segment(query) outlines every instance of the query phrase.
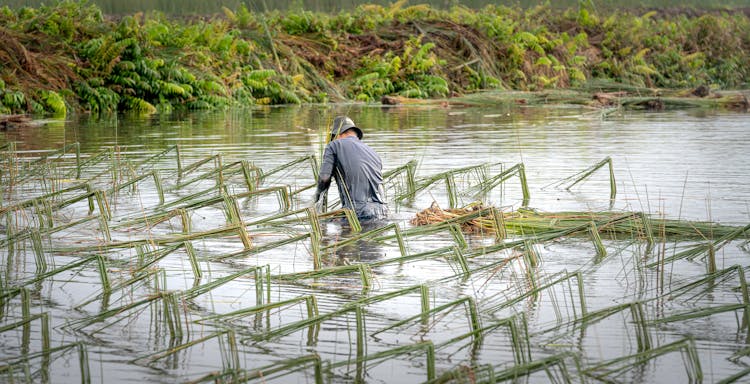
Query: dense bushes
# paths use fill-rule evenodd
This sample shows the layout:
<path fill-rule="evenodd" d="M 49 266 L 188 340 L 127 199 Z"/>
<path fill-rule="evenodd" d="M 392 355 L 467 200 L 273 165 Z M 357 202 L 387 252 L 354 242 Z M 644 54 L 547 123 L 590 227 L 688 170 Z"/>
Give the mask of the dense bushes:
<path fill-rule="evenodd" d="M 741 12 L 633 12 L 597 13 L 584 2 L 577 9 L 559 10 L 548 7 L 526 9 L 490 6 L 478 11 L 457 7 L 444 12 L 424 5 L 405 7 L 403 1 L 387 7 L 364 5 L 351 12 L 330 15 L 305 11 L 259 14 L 240 8 L 209 19 L 169 19 L 159 14 L 135 14 L 116 20 L 103 16 L 100 10 L 84 2 L 64 1 L 53 6 L 0 11 L 0 113 L 23 112 L 47 112 L 61 115 L 72 109 L 102 113 L 124 111 L 144 113 L 175 108 L 214 108 L 235 105 L 321 102 L 344 99 L 376 101 L 386 94 L 430 99 L 488 89 L 535 90 L 586 86 L 591 80 L 604 80 L 634 86 L 680 88 L 702 85 L 725 88 L 746 87 L 750 70 L 750 21 Z"/>

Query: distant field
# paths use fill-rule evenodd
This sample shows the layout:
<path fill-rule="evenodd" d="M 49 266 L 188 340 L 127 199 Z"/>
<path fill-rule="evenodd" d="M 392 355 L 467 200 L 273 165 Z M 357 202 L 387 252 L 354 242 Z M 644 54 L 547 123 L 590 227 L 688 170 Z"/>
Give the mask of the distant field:
<path fill-rule="evenodd" d="M 354 8 L 362 4 L 376 4 L 387 5 L 395 2 L 384 0 L 362 1 L 338 0 L 261 0 L 257 1 L 225 0 L 206 1 L 200 0 L 130 0 L 126 2 L 119 0 L 92 0 L 88 3 L 97 4 L 106 14 L 120 14 L 141 11 L 157 10 L 169 14 L 212 14 L 221 12 L 223 6 L 234 10 L 244 3 L 249 10 L 260 11 L 275 9 L 297 9 L 302 8 L 316 11 L 329 12 Z M 594 6 L 609 9 L 615 8 L 662 7 L 689 7 L 705 9 L 746 7 L 750 7 L 750 0 L 716 1 L 686 0 L 681 1 L 677 0 L 636 0 L 622 1 L 608 0 L 606 1 L 593 1 Z M 461 5 L 472 8 L 480 8 L 488 4 L 526 7 L 550 3 L 546 1 L 502 1 L 480 0 L 459 1 L 451 0 L 434 0 L 418 1 L 414 0 L 406 3 L 410 5 L 421 4 L 428 4 L 434 7 L 450 7 L 454 5 Z M 3 0 L 0 4 L 14 8 L 26 6 L 38 7 L 42 4 L 51 4 L 49 0 Z M 551 3 L 554 7 L 575 7 L 582 1 L 570 0 L 558 0 Z"/>

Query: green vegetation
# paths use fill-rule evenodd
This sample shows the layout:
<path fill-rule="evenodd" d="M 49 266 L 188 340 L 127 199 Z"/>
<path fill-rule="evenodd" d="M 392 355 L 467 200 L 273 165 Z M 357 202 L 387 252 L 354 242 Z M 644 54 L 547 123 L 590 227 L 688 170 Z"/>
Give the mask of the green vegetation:
<path fill-rule="evenodd" d="M 243 6 L 211 18 L 169 18 L 159 13 L 139 13 L 117 18 L 106 17 L 99 8 L 86 2 L 66 1 L 36 8 L 0 9 L 0 63 L 0 113 L 50 113 L 60 116 L 72 110 L 99 113 L 122 111 L 145 113 L 176 108 L 207 109 L 238 105 L 284 104 L 349 100 L 379 101 L 381 97 L 436 98 L 467 94 L 489 89 L 531 91 L 578 88 L 591 91 L 640 88 L 684 89 L 707 85 L 710 89 L 746 88 L 750 71 L 750 18 L 744 13 L 712 10 L 610 11 L 585 1 L 566 9 L 542 6 L 525 9 L 489 5 L 478 11 L 458 6 L 445 10 L 423 5 L 405 6 L 404 0 L 388 6 L 362 5 L 353 10 L 330 14 L 304 11 L 254 13 Z"/>

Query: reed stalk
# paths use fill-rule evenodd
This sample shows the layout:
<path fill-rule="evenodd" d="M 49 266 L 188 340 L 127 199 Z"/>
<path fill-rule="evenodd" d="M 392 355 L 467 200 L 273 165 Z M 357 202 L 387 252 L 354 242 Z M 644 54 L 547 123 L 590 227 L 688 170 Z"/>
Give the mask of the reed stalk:
<path fill-rule="evenodd" d="M 105 191 L 97 190 L 93 192 L 93 193 L 101 216 L 106 220 L 111 220 L 111 213 L 108 201 L 107 202 Z"/>
<path fill-rule="evenodd" d="M 173 355 L 192 347 L 206 342 L 211 340 L 220 338 L 232 332 L 228 330 L 223 330 L 214 332 L 204 337 L 187 342 L 166 350 L 161 351 L 145 356 L 139 357 L 133 360 L 133 363 L 141 363 L 152 364 L 157 361 Z"/>
<path fill-rule="evenodd" d="M 750 375 L 750 368 L 747 368 L 743 370 L 723 379 L 716 382 L 718 384 L 731 384 L 737 382 L 741 379 L 745 378 L 746 376 Z"/>
<path fill-rule="evenodd" d="M 471 273 L 471 269 L 469 267 L 467 259 L 464 255 L 460 248 L 454 246 L 453 249 L 453 257 L 457 262 L 462 270 L 462 274 L 467 276 Z"/>
<path fill-rule="evenodd" d="M 266 279 L 267 276 L 270 276 L 270 265 L 266 265 L 259 268 L 254 271 L 254 276 L 256 292 L 256 303 L 260 304 L 264 303 L 267 291 L 270 299 L 270 278 Z M 266 289 L 263 289 L 265 285 Z"/>
<path fill-rule="evenodd" d="M 77 268 L 97 259 L 99 256 L 91 256 L 79 261 L 67 264 L 65 266 L 43 273 L 36 274 L 34 277 L 26 281 L 14 283 L 16 287 L 12 288 L 7 288 L 2 292 L 0 292 L 0 300 L 4 299 L 8 299 L 19 293 L 15 290 L 30 285 L 35 284 L 57 274 Z"/>
<path fill-rule="evenodd" d="M 597 263 L 602 261 L 607 255 L 607 251 L 605 247 L 602 242 L 601 238 L 599 234 L 599 230 L 596 225 L 596 223 L 592 221 L 589 229 L 589 233 L 592 241 L 595 247 L 597 256 L 596 261 Z"/>
<path fill-rule="evenodd" d="M 364 357 L 366 354 L 366 337 L 365 320 L 363 308 L 359 305 L 354 306 L 355 310 L 356 326 L 356 351 L 357 361 L 359 362 L 363 361 Z M 358 366 L 358 371 L 360 368 Z M 362 375 L 357 375 L 360 377 Z"/>
<path fill-rule="evenodd" d="M 505 225 L 503 214 L 501 210 L 495 207 L 491 207 L 491 216 L 494 222 L 495 233 L 497 242 L 500 242 L 507 238 L 507 231 Z"/>
<path fill-rule="evenodd" d="M 304 240 L 313 236 L 311 233 L 306 233 L 294 236 L 284 239 L 262 245 L 252 247 L 228 254 L 221 255 L 209 256 L 208 259 L 212 261 L 217 261 L 230 259 L 244 257 L 257 254 L 276 248 Z M 315 258 L 313 262 L 315 263 Z"/>
<path fill-rule="evenodd" d="M 573 175 L 567 177 L 553 184 L 558 187 L 567 184 L 564 190 L 569 190 L 574 186 L 589 178 L 592 174 L 606 165 L 608 164 L 610 189 L 610 200 L 614 200 L 617 192 L 613 163 L 612 159 L 609 156 L 587 168 Z"/>
<path fill-rule="evenodd" d="M 183 292 L 184 298 L 189 300 L 208 292 L 214 289 L 238 278 L 247 275 L 254 274 L 254 272 L 263 267 L 249 267 L 251 268 L 244 269 L 221 278 L 216 279 L 208 283 L 194 287 L 188 289 Z"/>
<path fill-rule="evenodd" d="M 425 285 L 417 285 L 379 295 L 364 297 L 350 302 L 344 305 L 347 306 L 354 306 L 359 305 L 364 306 L 388 300 L 405 295 L 410 294 L 419 293 L 421 302 L 421 313 L 425 313 L 429 311 L 429 287 Z"/>
<path fill-rule="evenodd" d="M 111 287 L 107 272 L 105 261 L 103 256 L 99 255 L 97 258 L 97 263 L 99 271 L 103 292 L 106 294 L 111 293 Z"/>
<path fill-rule="evenodd" d="M 126 312 L 132 309 L 148 304 L 150 304 L 158 300 L 162 300 L 166 293 L 157 293 L 157 294 L 149 296 L 139 300 L 134 301 L 128 304 L 123 305 L 119 307 L 100 312 L 96 315 L 70 322 L 68 325 L 74 330 L 81 330 L 86 327 L 106 320 L 112 317 Z M 92 335 L 97 332 L 91 332 Z"/>
<path fill-rule="evenodd" d="M 263 173 L 261 169 L 252 165 L 246 160 L 242 160 L 242 172 L 248 192 L 251 192 L 257 190 L 261 180 Z M 255 176 L 253 178 L 252 173 L 255 172 Z"/>
<path fill-rule="evenodd" d="M 47 269 L 47 264 L 46 260 L 40 232 L 35 229 L 30 232 L 30 236 L 32 241 L 32 247 L 34 252 L 36 264 L 36 274 L 43 274 Z"/>
<path fill-rule="evenodd" d="M 165 321 L 166 321 L 170 334 L 170 340 L 180 340 L 183 336 L 182 323 L 177 297 L 177 293 L 171 292 L 163 296 L 162 302 L 164 306 Z"/>
<path fill-rule="evenodd" d="M 418 343 L 399 347 L 388 350 L 366 355 L 367 356 L 362 357 L 362 362 L 382 360 L 395 356 L 411 354 L 417 351 L 423 351 L 426 356 L 426 370 L 427 380 L 434 380 L 436 372 L 435 367 L 435 349 L 434 344 L 430 341 L 423 341 Z M 339 362 L 333 363 L 329 366 L 332 368 L 336 368 L 348 365 L 349 363 L 347 360 Z"/>
<path fill-rule="evenodd" d="M 313 375 L 315 384 L 324 384 L 324 380 L 322 363 L 320 357 L 315 354 L 295 358 L 281 361 L 259 368 L 248 371 L 246 370 L 238 371 L 234 370 L 210 373 L 194 381 L 187 382 L 190 384 L 196 384 L 208 382 L 218 383 L 221 382 L 234 382 L 239 383 L 246 382 L 257 379 L 267 381 L 279 378 L 291 373 L 296 372 L 312 364 L 314 371 Z"/>
<path fill-rule="evenodd" d="M 544 290 L 574 278 L 578 281 L 577 287 L 579 292 L 580 310 L 581 311 L 580 316 L 582 317 L 586 316 L 587 312 L 585 298 L 585 294 L 583 288 L 583 280 L 581 272 L 577 271 L 578 272 L 565 273 L 564 276 L 539 286 L 534 289 L 516 297 L 505 301 L 496 305 L 489 305 L 486 309 L 492 312 L 495 312 L 513 305 L 535 295 L 537 295 Z M 577 318 L 579 315 L 574 312 L 574 314 Z"/>
<path fill-rule="evenodd" d="M 462 305 L 468 314 L 468 322 L 472 332 L 468 334 L 477 335 L 481 328 L 477 305 L 474 299 L 470 297 L 464 297 L 430 309 L 419 314 L 397 322 L 371 333 L 372 336 L 400 327 L 418 320 L 422 323 L 425 316 L 429 317 L 444 311 L 449 312 L 460 305 Z"/>
<path fill-rule="evenodd" d="M 401 256 L 405 256 L 408 254 L 404 240 L 398 225 L 397 223 L 392 223 L 385 226 L 368 231 L 334 243 L 323 247 L 321 247 L 321 251 L 325 254 L 331 253 L 336 249 L 356 242 L 365 239 L 373 239 L 377 240 L 385 239 L 387 238 L 379 237 L 382 233 L 391 230 L 395 231 L 393 237 L 388 238 L 395 238 L 399 246 Z"/>
<path fill-rule="evenodd" d="M 131 291 L 135 289 L 135 284 L 139 283 L 148 284 L 149 279 L 159 275 L 163 270 L 147 270 L 144 272 L 134 272 L 135 276 L 130 279 L 118 282 L 118 283 L 111 287 L 110 291 L 113 292 L 130 287 Z M 84 307 L 101 298 L 104 300 L 109 294 L 102 291 L 101 293 L 94 296 L 73 307 L 76 310 L 82 310 Z M 92 259 L 98 257 L 98 255 L 90 257 Z"/>
<path fill-rule="evenodd" d="M 179 154 L 179 149 L 178 145 L 173 145 L 160 152 L 153 155 L 133 165 L 134 169 L 138 170 L 148 164 L 160 159 L 165 156 L 172 151 L 176 152 L 176 156 L 179 170 L 179 165 L 181 161 Z"/>
<path fill-rule="evenodd" d="M 646 362 L 662 355 L 674 352 L 682 352 L 686 370 L 690 382 L 701 382 L 703 378 L 700 361 L 696 351 L 695 342 L 690 338 L 686 338 L 658 347 L 654 348 L 632 355 L 616 358 L 590 367 L 582 371 L 585 375 L 598 380 L 609 381 L 608 376 L 612 376 Z"/>
<path fill-rule="evenodd" d="M 316 157 L 313 155 L 309 155 L 300 157 L 287 163 L 283 164 L 263 173 L 259 180 L 264 180 L 268 178 L 273 175 L 282 171 L 288 171 L 294 167 L 295 165 L 300 164 L 305 162 L 309 163 L 311 169 L 313 173 L 313 180 L 317 182 L 318 176 L 318 167 Z"/>
<path fill-rule="evenodd" d="M 130 187 L 135 187 L 137 183 L 146 179 L 152 178 L 156 189 L 159 200 L 159 204 L 164 204 L 165 199 L 162 181 L 158 171 L 153 169 L 152 171 L 146 173 L 127 182 L 119 184 L 110 189 L 110 193 L 113 194 L 125 188 Z"/>
<path fill-rule="evenodd" d="M 195 177 L 194 178 L 175 185 L 169 188 L 168 191 L 173 191 L 182 189 L 198 182 L 207 180 L 216 177 L 215 182 L 217 186 L 225 185 L 224 181 L 226 178 L 237 174 L 244 173 L 243 165 L 242 161 L 234 161 L 234 162 L 217 167 L 208 172 Z M 221 155 L 217 155 L 217 159 L 221 159 Z"/>
<path fill-rule="evenodd" d="M 81 381 L 82 384 L 87 384 L 91 383 L 87 351 L 85 345 L 81 341 L 69 344 L 50 348 L 37 352 L 25 354 L 21 356 L 5 360 L 3 365 L 0 365 L 0 373 L 8 372 L 12 374 L 16 367 L 21 364 L 26 364 L 30 361 L 39 358 L 45 359 L 45 357 L 60 352 L 66 352 L 70 350 L 75 350 L 78 352 Z M 33 382 L 29 376 L 26 382 Z"/>
<path fill-rule="evenodd" d="M 313 295 L 306 295 L 278 302 L 257 305 L 249 308 L 245 308 L 224 314 L 220 314 L 204 317 L 197 321 L 199 323 L 206 323 L 214 321 L 231 322 L 231 321 L 275 309 L 281 309 L 290 306 L 302 303 L 305 303 L 308 317 L 311 318 L 318 315 L 318 310 L 316 297 Z"/>
<path fill-rule="evenodd" d="M 176 162 L 178 178 L 181 177 L 182 173 L 182 164 L 181 147 L 178 143 L 177 145 L 175 145 L 176 158 Z"/>
<path fill-rule="evenodd" d="M 327 219 L 334 218 L 339 216 L 343 216 L 346 218 L 352 233 L 357 233 L 361 231 L 361 224 L 354 211 L 348 208 L 340 209 L 323 213 L 318 216 L 321 219 Z"/>
<path fill-rule="evenodd" d="M 262 334 L 255 334 L 250 336 L 248 340 L 259 341 L 257 340 L 269 341 L 286 336 L 303 329 L 317 326 L 323 322 L 339 316 L 346 315 L 350 313 L 356 313 L 359 307 L 359 306 L 353 303 L 351 303 L 337 310 L 312 317 L 281 326 L 280 327 Z M 312 340 L 308 339 L 308 344 L 312 345 Z M 308 337 L 310 337 L 311 333 L 308 333 Z"/>
<path fill-rule="evenodd" d="M 407 189 L 407 192 L 396 195 L 394 199 L 398 202 L 404 200 L 413 198 L 417 193 L 426 189 L 437 182 L 445 182 L 450 201 L 454 204 L 457 200 L 455 185 L 450 185 L 455 175 L 464 174 L 468 173 L 487 167 L 487 164 L 479 164 L 450 170 L 427 177 L 421 179 L 415 183 L 415 187 L 413 191 Z"/>
<path fill-rule="evenodd" d="M 636 335 L 639 353 L 652 349 L 652 344 L 650 334 L 648 327 L 648 321 L 641 302 L 635 302 L 630 304 L 631 316 L 636 328 Z"/>
<path fill-rule="evenodd" d="M 103 249 L 131 248 L 143 244 L 165 245 L 200 239 L 218 237 L 230 235 L 241 237 L 244 226 L 235 224 L 228 226 L 211 229 L 201 232 L 197 232 L 189 234 L 176 234 L 168 236 L 157 237 L 111 242 L 105 245 L 86 246 L 69 248 L 61 247 L 52 249 L 53 251 L 66 252 L 74 251 L 78 252 L 95 251 Z M 256 249 L 262 247 L 255 247 L 241 252 L 251 252 Z"/>
<path fill-rule="evenodd" d="M 549 368 L 558 367 L 562 370 L 563 381 L 567 383 L 571 382 L 571 375 L 568 371 L 564 361 L 567 359 L 579 359 L 574 353 L 562 353 L 556 355 L 534 360 L 525 364 L 517 364 L 510 368 L 494 373 L 494 382 L 498 382 L 512 380 L 517 380 L 520 378 L 526 377 L 536 372 L 543 371 L 547 372 L 550 378 Z"/>
<path fill-rule="evenodd" d="M 178 171 L 178 178 L 182 179 L 181 178 L 190 173 L 196 170 L 202 166 L 212 161 L 216 162 L 219 156 L 217 153 L 216 155 L 212 155 L 197 161 L 181 168 L 181 171 Z"/>
<path fill-rule="evenodd" d="M 25 229 L 21 231 L 13 233 L 8 233 L 8 231 L 12 231 L 15 225 L 12 225 L 6 228 L 7 238 L 0 240 L 0 247 L 9 247 L 8 253 L 12 254 L 13 244 L 24 240 L 31 239 L 32 233 L 36 230 L 40 235 L 47 236 L 95 220 L 99 220 L 100 227 L 103 231 L 108 227 L 103 227 L 101 214 L 94 216 L 89 216 L 82 219 L 50 228 L 41 230 L 35 228 Z M 10 212 L 6 216 L 7 220 L 11 218 Z"/>
<path fill-rule="evenodd" d="M 738 227 L 726 232 L 718 239 L 712 242 L 705 242 L 687 250 L 678 253 L 669 257 L 665 257 L 661 262 L 666 263 L 682 259 L 687 259 L 691 260 L 703 254 L 713 251 L 714 253 L 732 241 L 736 240 L 750 230 L 750 224 L 743 227 Z M 656 263 L 647 264 L 647 267 L 652 268 L 659 265 Z"/>
<path fill-rule="evenodd" d="M 525 167 L 523 163 L 518 163 L 495 175 L 484 180 L 477 185 L 470 188 L 464 192 L 464 194 L 476 196 L 485 195 L 489 193 L 498 186 L 507 180 L 516 175 L 519 177 L 522 193 L 522 205 L 527 206 L 530 199 L 530 195 L 525 171 Z"/>
<path fill-rule="evenodd" d="M 739 303 L 735 304 L 729 304 L 717 306 L 707 307 L 682 312 L 652 320 L 646 322 L 650 325 L 666 324 L 674 322 L 706 317 L 729 312 L 734 312 L 742 310 L 744 314 L 747 308 L 747 304 L 743 303 Z M 739 331 L 746 329 L 746 325 L 741 322 Z"/>
<path fill-rule="evenodd" d="M 715 286 L 723 282 L 732 278 L 735 272 L 740 285 L 739 289 L 744 307 L 740 330 L 748 330 L 748 336 L 750 339 L 750 294 L 748 294 L 748 287 L 743 267 L 739 265 L 734 265 L 722 270 L 708 274 L 703 278 L 674 289 L 669 294 L 670 299 L 676 299 L 681 297 L 701 286 L 708 285 L 701 293 L 707 295 L 712 293 Z M 690 301 L 695 301 L 697 295 L 693 295 L 686 300 Z"/>
<path fill-rule="evenodd" d="M 417 189 L 415 177 L 416 168 L 417 164 L 416 160 L 410 160 L 407 164 L 385 172 L 383 174 L 383 181 L 384 185 L 395 184 L 394 180 L 395 180 L 402 175 L 405 175 L 405 191 L 394 191 L 398 196 L 402 196 L 406 199 L 414 199 Z"/>
<path fill-rule="evenodd" d="M 362 269 L 362 264 L 352 264 L 318 269 L 313 271 L 299 272 L 272 276 L 272 279 L 283 281 L 296 281 L 310 279 L 318 279 L 332 276 L 336 276 L 354 273 L 359 273 L 363 288 L 365 287 L 369 287 L 371 283 L 371 272 L 366 269 Z"/>
<path fill-rule="evenodd" d="M 523 251 L 524 259 L 527 265 L 527 269 L 531 270 L 536 269 L 539 265 L 539 256 L 536 250 L 535 243 L 529 239 L 524 241 Z"/>

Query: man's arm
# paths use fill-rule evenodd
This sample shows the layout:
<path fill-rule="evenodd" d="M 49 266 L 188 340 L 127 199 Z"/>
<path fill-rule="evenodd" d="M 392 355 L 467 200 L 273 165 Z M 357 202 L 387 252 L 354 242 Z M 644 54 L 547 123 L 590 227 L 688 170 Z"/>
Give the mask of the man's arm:
<path fill-rule="evenodd" d="M 333 170 L 336 160 L 335 152 L 331 145 L 334 143 L 329 143 L 326 147 L 324 153 L 318 180 L 316 191 L 314 197 L 314 201 L 317 202 L 320 198 L 321 194 L 330 187 Z"/>
<path fill-rule="evenodd" d="M 319 179 L 314 197 L 314 201 L 317 202 L 319 199 L 321 194 L 328 189 L 331 183 L 331 177 L 329 176 L 325 177 L 321 176 Z"/>

